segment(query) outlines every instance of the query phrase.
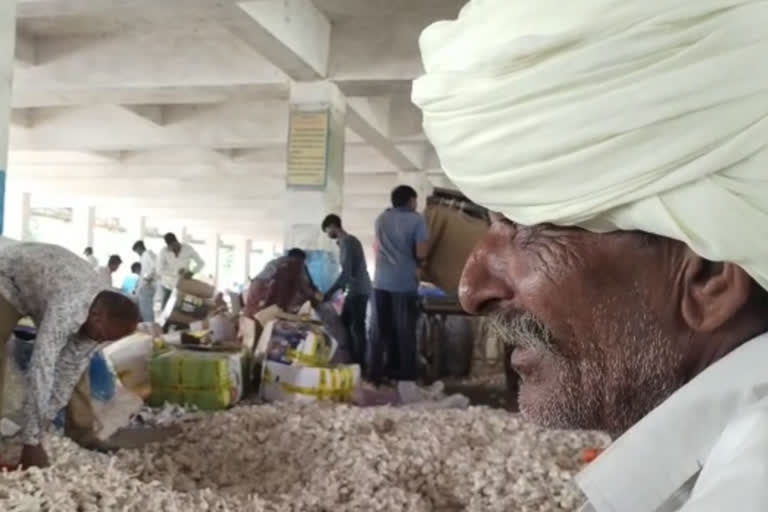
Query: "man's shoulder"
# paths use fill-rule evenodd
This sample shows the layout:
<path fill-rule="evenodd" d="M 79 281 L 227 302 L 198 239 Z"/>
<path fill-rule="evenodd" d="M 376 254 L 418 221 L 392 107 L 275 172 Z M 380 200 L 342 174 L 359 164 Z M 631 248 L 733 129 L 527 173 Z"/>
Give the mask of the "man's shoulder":
<path fill-rule="evenodd" d="M 398 215 L 398 220 L 408 222 L 414 224 L 423 221 L 423 216 L 418 212 L 413 210 L 397 209 Z"/>
<path fill-rule="evenodd" d="M 393 209 L 386 209 L 377 216 L 376 221 L 377 223 L 381 222 L 390 217 L 391 217 Z"/>
<path fill-rule="evenodd" d="M 381 221 L 398 222 L 396 223 L 409 222 L 415 223 L 423 220 L 423 216 L 418 212 L 416 211 L 398 208 L 389 208 L 380 214 L 377 218 L 377 222 Z"/>
<path fill-rule="evenodd" d="M 361 246 L 362 245 L 360 241 L 356 236 L 349 234 L 342 240 L 343 244 L 348 246 L 349 247 Z"/>
<path fill-rule="evenodd" d="M 765 510 L 768 505 L 768 489 L 765 485 L 764 475 L 768 472 L 768 459 L 764 456 L 768 448 L 768 398 L 763 398 L 732 419 L 722 432 L 707 456 L 694 487 L 686 509 L 697 510 L 705 508 L 709 510 L 724 510 L 733 503 L 733 497 L 738 496 L 745 510 Z"/>

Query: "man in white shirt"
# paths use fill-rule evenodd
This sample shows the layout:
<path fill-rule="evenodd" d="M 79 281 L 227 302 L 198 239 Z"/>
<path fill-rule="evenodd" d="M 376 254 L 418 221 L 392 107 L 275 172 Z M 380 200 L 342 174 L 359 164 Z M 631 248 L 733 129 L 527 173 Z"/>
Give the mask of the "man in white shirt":
<path fill-rule="evenodd" d="M 472 200 L 494 211 L 490 229 L 467 261 L 459 291 L 466 311 L 491 315 L 498 336 L 514 348 L 510 361 L 522 378 L 519 401 L 525 416 L 547 427 L 598 429 L 610 432 L 616 441 L 576 478 L 589 501 L 583 510 L 601 512 L 756 512 L 768 510 L 768 152 L 768 68 L 764 65 L 768 44 L 768 3 L 756 0 L 717 0 L 693 2 L 661 0 L 589 0 L 528 2 L 472 0 L 455 21 L 437 23 L 426 29 L 420 40 L 426 75 L 413 83 L 413 102 L 422 109 L 425 129 L 449 178 Z"/>
<path fill-rule="evenodd" d="M 176 287 L 180 276 L 191 277 L 200 272 L 204 267 L 204 263 L 202 259 L 191 245 L 184 243 L 180 243 L 174 233 L 168 233 L 163 237 L 167 247 L 162 249 L 158 257 L 157 270 L 159 275 L 162 294 L 162 307 L 164 308 L 172 292 Z"/>
<path fill-rule="evenodd" d="M 83 254 L 86 261 L 88 261 L 92 268 L 97 269 L 98 267 L 98 261 L 96 257 L 94 256 L 92 247 L 86 247 Z"/>
<path fill-rule="evenodd" d="M 118 270 L 122 263 L 122 258 L 118 255 L 111 255 L 108 260 L 107 265 L 98 269 L 98 273 L 103 285 L 108 288 L 114 288 L 113 278 L 113 274 Z"/>
<path fill-rule="evenodd" d="M 143 241 L 137 241 L 133 246 L 132 250 L 140 257 L 141 271 L 140 279 L 137 290 L 137 295 L 142 322 L 154 322 L 154 300 L 157 288 L 157 270 L 156 255 L 152 251 L 147 249 Z"/>

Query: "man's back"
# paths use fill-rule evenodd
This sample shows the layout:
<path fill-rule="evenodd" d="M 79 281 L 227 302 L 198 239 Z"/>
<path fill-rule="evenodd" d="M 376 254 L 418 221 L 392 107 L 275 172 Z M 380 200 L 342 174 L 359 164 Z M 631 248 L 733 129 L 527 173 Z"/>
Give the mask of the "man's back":
<path fill-rule="evenodd" d="M 97 293 L 105 288 L 88 262 L 77 255 L 62 247 L 48 244 L 24 242 L 0 248 L 0 293 L 22 314 L 31 316 L 38 322 L 51 299 L 73 304 L 82 302 L 88 306 Z"/>
<path fill-rule="evenodd" d="M 377 219 L 375 228 L 377 245 L 375 278 L 374 288 L 397 293 L 404 293 L 417 292 L 419 283 L 417 274 L 418 268 L 416 256 L 416 245 L 426 241 L 427 237 L 426 225 L 421 215 L 407 208 L 391 208 L 382 213 Z"/>

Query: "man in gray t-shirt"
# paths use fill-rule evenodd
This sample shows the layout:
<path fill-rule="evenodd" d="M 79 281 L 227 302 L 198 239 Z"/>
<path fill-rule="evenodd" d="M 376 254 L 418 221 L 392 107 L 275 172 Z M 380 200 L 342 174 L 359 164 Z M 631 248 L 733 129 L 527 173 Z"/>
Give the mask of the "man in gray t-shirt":
<path fill-rule="evenodd" d="M 353 362 L 359 364 L 364 371 L 366 364 L 367 339 L 365 322 L 368 302 L 371 292 L 371 282 L 362 245 L 358 239 L 344 230 L 339 216 L 331 214 L 324 219 L 321 226 L 323 231 L 332 239 L 337 241 L 340 251 L 340 256 L 342 271 L 338 278 L 324 296 L 327 301 L 338 291 L 343 289 L 346 293 L 342 315 L 342 320 L 349 336 L 351 357 Z"/>
<path fill-rule="evenodd" d="M 369 378 L 378 384 L 386 377 L 400 381 L 415 381 L 417 377 L 417 337 L 419 270 L 426 255 L 427 229 L 423 217 L 416 212 L 417 193 L 412 187 L 399 186 L 391 193 L 392 207 L 378 217 L 375 224 L 376 248 L 376 266 L 372 304 Z M 386 353 L 387 369 L 383 368 Z"/>

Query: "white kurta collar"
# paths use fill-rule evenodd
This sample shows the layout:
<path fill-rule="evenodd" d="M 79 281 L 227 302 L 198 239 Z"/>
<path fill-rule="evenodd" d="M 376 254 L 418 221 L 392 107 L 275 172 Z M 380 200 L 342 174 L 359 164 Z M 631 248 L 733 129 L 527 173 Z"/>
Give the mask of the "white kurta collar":
<path fill-rule="evenodd" d="M 711 449 L 729 422 L 740 412 L 768 394 L 768 373 L 765 366 L 768 361 L 768 332 L 744 344 L 711 366 L 671 396 L 615 442 L 595 461 L 575 478 L 596 512 L 646 512 L 658 510 L 671 496 L 700 471 Z"/>

